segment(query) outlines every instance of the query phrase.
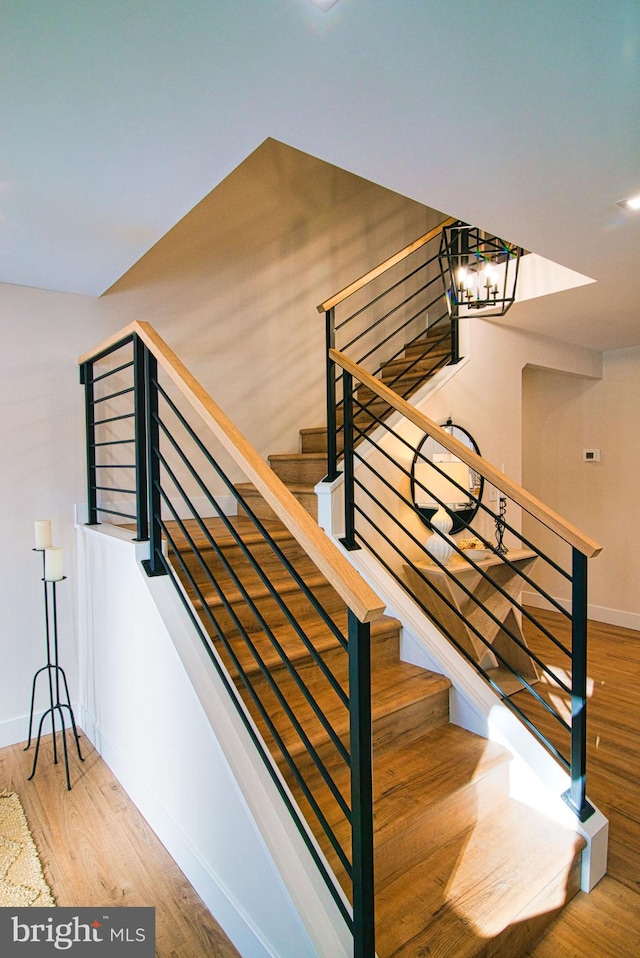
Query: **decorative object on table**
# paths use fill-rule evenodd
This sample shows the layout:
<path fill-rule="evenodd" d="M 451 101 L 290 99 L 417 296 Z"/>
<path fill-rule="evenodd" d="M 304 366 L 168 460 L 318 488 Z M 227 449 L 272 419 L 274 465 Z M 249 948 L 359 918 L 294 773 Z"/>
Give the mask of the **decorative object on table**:
<path fill-rule="evenodd" d="M 421 464 L 419 483 L 428 490 L 427 494 L 420 488 L 421 501 L 425 507 L 431 506 L 435 511 L 432 515 L 430 522 L 433 532 L 425 543 L 425 548 L 432 557 L 444 564 L 448 562 L 454 552 L 450 535 L 453 525 L 452 511 L 463 496 L 462 490 L 468 482 L 468 468 L 465 463 L 452 456 L 446 461 L 436 461 L 433 467 L 427 463 Z M 425 474 L 428 468 L 430 475 Z"/>
<path fill-rule="evenodd" d="M 509 551 L 504 544 L 504 536 L 506 520 L 505 519 L 507 504 L 506 497 L 502 496 L 499 499 L 498 511 L 495 520 L 496 553 L 503 555 Z"/>
<path fill-rule="evenodd" d="M 439 256 L 441 272 L 446 291 L 448 310 L 452 317 L 478 316 L 491 317 L 504 315 L 515 300 L 519 263 L 522 249 L 468 224 L 459 222 L 443 229 Z"/>
<path fill-rule="evenodd" d="M 67 578 L 63 573 L 63 550 L 52 546 L 51 520 L 37 520 L 35 524 L 35 546 L 33 551 L 42 553 L 45 626 L 47 664 L 35 672 L 32 685 L 28 740 L 25 751 L 31 746 L 37 678 L 46 671 L 48 682 L 49 706 L 40 719 L 36 741 L 33 768 L 29 780 L 33 778 L 36 772 L 43 726 L 47 715 L 51 718 L 54 765 L 58 763 L 56 713 L 60 720 L 67 786 L 71 790 L 64 709 L 67 711 L 76 743 L 79 759 L 83 761 L 78 733 L 70 700 L 67 678 L 64 669 L 59 665 L 56 585 Z M 61 697 L 61 679 L 65 694 Z"/>
<path fill-rule="evenodd" d="M 413 459 L 411 471 L 411 496 L 418 515 L 427 526 L 431 527 L 433 518 L 440 507 L 429 494 L 429 483 L 437 473 L 430 464 L 441 465 L 446 462 L 457 463 L 459 468 L 459 489 L 448 509 L 452 524 L 450 534 L 455 535 L 470 525 L 478 510 L 484 486 L 484 480 L 481 476 L 450 453 L 436 440 L 426 435 L 418 445 Z M 469 449 L 479 455 L 480 452 L 476 442 L 466 429 L 456 424 L 449 418 L 441 427 Z"/>
<path fill-rule="evenodd" d="M 491 677 L 493 668 L 507 667 L 493 675 L 502 695 L 510 695 L 523 689 L 522 678 L 530 685 L 540 680 L 535 660 L 529 652 L 517 611 L 522 602 L 522 589 L 538 555 L 530 549 L 512 549 L 507 563 L 493 551 L 482 562 L 482 568 L 490 574 L 479 576 L 472 562 L 455 562 L 443 569 L 431 562 L 418 562 L 404 565 L 404 572 L 414 594 L 446 635 Z M 461 611 L 466 607 L 469 612 L 469 602 L 473 608 L 470 618 Z"/>
<path fill-rule="evenodd" d="M 55 902 L 43 875 L 41 863 L 18 795 L 12 792 L 1 792 L 0 797 L 0 908 L 39 907 L 54 907 Z"/>

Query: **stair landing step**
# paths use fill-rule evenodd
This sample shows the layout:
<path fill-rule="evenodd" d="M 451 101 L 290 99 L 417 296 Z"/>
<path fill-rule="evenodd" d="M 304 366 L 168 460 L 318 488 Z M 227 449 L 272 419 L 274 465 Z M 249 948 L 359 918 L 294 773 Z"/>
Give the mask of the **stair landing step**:
<path fill-rule="evenodd" d="M 424 856 L 426 848 L 431 853 L 476 822 L 478 817 L 498 808 L 509 796 L 509 766 L 512 756 L 506 749 L 457 726 L 445 724 L 406 744 L 399 738 L 389 746 L 375 748 L 373 757 L 375 869 L 378 882 L 386 885 L 405 872 Z M 304 766 L 304 777 L 319 800 L 326 818 L 344 849 L 349 849 L 350 828 L 319 772 L 309 759 Z M 349 802 L 350 790 L 349 771 L 343 764 L 330 767 L 330 773 L 340 792 Z M 319 835 L 320 842 L 332 865 L 336 865 L 328 840 Z M 301 805 L 296 784 L 284 773 Z M 350 885 L 345 881 L 345 891 L 350 895 Z"/>
<path fill-rule="evenodd" d="M 510 798 L 494 815 L 481 818 L 463 832 L 406 871 L 385 887 L 376 889 L 377 952 L 380 958 L 414 958 L 423 954 L 435 958 L 474 958 L 501 954 L 505 957 L 522 954 L 531 940 L 533 931 L 538 932 L 578 889 L 580 853 L 585 843 L 580 837 Z"/>

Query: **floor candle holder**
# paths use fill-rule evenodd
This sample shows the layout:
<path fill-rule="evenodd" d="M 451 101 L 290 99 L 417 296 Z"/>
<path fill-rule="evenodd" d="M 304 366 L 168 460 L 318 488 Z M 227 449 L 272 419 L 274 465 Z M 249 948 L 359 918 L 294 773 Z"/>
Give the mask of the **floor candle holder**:
<path fill-rule="evenodd" d="M 71 790 L 65 719 L 65 710 L 67 711 L 76 744 L 79 759 L 83 761 L 78 733 L 70 700 L 67 678 L 64 669 L 59 665 L 56 588 L 59 582 L 64 580 L 67 576 L 60 575 L 54 579 L 47 576 L 45 549 L 36 548 L 32 551 L 42 552 L 45 626 L 47 662 L 43 667 L 37 670 L 33 678 L 31 700 L 28 739 L 25 751 L 31 747 L 36 689 L 39 676 L 46 672 L 48 682 L 49 706 L 40 719 L 36 740 L 33 768 L 28 780 L 32 780 L 36 772 L 43 726 L 47 716 L 51 716 L 54 765 L 58 763 L 56 713 L 59 717 L 66 773 L 67 789 Z"/>

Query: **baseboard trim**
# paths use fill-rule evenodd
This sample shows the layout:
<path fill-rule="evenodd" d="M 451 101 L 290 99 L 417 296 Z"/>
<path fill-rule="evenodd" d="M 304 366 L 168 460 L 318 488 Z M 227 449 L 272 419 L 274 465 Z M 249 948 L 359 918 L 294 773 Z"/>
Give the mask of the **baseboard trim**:
<path fill-rule="evenodd" d="M 25 714 L 20 716 L 0 722 L 0 748 L 22 744 L 26 744 L 28 739 L 29 721 L 29 715 Z M 34 713 L 32 729 L 32 747 L 37 735 L 39 724 L 46 710 L 42 710 Z M 51 734 L 51 726 L 49 720 L 43 729 L 43 735 L 47 735 Z M 75 717 L 78 713 L 78 706 L 72 704 Z M 67 731 L 73 733 L 67 726 Z"/>
<path fill-rule="evenodd" d="M 589 604 L 587 611 L 588 618 L 591 620 L 633 630 L 640 631 L 640 614 Z M 554 611 L 552 604 L 545 600 L 537 593 L 522 591 L 522 604 L 537 608 Z M 556 598 L 556 602 L 567 611 L 571 610 L 571 600 Z"/>

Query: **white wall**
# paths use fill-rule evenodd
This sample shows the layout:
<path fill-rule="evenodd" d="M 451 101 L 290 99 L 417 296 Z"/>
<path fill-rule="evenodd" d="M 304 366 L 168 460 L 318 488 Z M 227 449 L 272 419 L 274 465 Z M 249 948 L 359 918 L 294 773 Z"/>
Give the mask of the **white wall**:
<path fill-rule="evenodd" d="M 75 358 L 89 342 L 103 338 L 109 330 L 96 301 L 86 297 L 35 290 L 0 284 L 0 322 L 3 343 L 0 355 L 0 422 L 2 529 L 0 548 L 0 631 L 2 646 L 2 668 L 0 672 L 0 746 L 26 740 L 32 674 L 46 662 L 41 555 L 34 553 L 34 519 L 51 518 L 55 545 L 64 546 L 66 580 L 57 587 L 61 662 L 65 666 L 75 699 L 77 688 L 77 646 L 75 628 L 76 592 L 73 523 L 73 503 L 84 499 L 84 414 Z M 38 707 L 46 708 L 44 695 L 38 699 Z"/>
<path fill-rule="evenodd" d="M 640 448 L 634 426 L 640 406 L 640 349 L 636 347 L 604 353 L 602 380 L 587 380 L 550 370 L 526 368 L 523 375 L 523 481 L 534 493 L 596 539 L 604 547 L 601 555 L 589 562 L 589 588 L 590 616 L 599 620 L 638 629 L 640 625 L 640 600 L 635 573 L 636 486 L 640 463 Z M 591 448 L 600 449 L 600 462 L 584 462 L 583 451 Z"/>
<path fill-rule="evenodd" d="M 324 423 L 324 316 L 317 312 L 317 305 L 445 218 L 414 202 L 269 139 L 176 226 L 103 297 L 105 307 L 121 326 L 134 319 L 150 321 L 259 451 L 263 454 L 298 451 L 298 429 Z"/>
<path fill-rule="evenodd" d="M 154 325 L 262 454 L 298 450 L 298 428 L 324 421 L 324 319 L 315 309 L 319 302 L 427 230 L 440 217 L 421 205 L 271 140 L 266 142 L 200 204 L 101 300 L 0 284 L 0 321 L 2 330 L 1 431 L 4 532 L 0 554 L 0 618 L 4 647 L 3 668 L 0 674 L 0 745 L 26 740 L 31 676 L 45 662 L 40 558 L 32 552 L 34 518 L 52 518 L 55 543 L 67 549 L 67 580 L 58 587 L 62 661 L 67 669 L 74 699 L 77 689 L 73 515 L 74 503 L 85 502 L 84 417 L 76 357 L 134 319 L 148 320 Z"/>

